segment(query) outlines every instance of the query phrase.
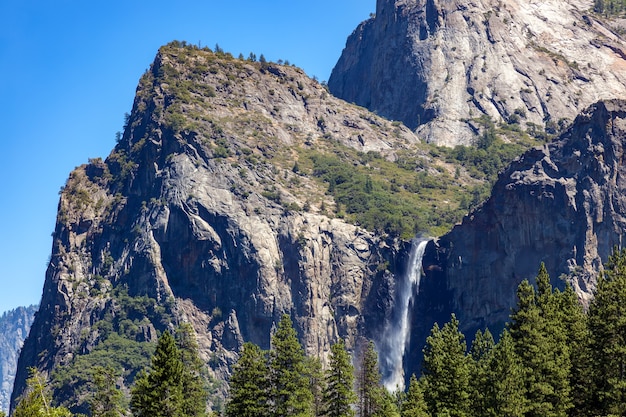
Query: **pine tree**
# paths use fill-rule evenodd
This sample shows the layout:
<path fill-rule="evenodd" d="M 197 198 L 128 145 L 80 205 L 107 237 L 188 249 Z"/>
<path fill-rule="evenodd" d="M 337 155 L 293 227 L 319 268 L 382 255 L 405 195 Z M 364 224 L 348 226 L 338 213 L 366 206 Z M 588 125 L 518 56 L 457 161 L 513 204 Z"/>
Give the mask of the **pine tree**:
<path fill-rule="evenodd" d="M 131 392 L 131 409 L 135 417 L 183 417 L 183 365 L 174 337 L 166 330 L 159 339 L 152 360 L 151 369 L 147 372 L 143 371 L 136 380 Z"/>
<path fill-rule="evenodd" d="M 518 305 L 511 317 L 510 331 L 518 354 L 526 371 L 524 381 L 530 408 L 526 414 L 531 417 L 564 417 L 572 406 L 571 393 L 569 383 L 571 364 L 565 324 L 562 319 L 561 304 L 558 296 L 553 293 L 549 277 L 543 263 L 537 276 L 537 292 L 527 280 L 523 281 L 518 288 Z"/>
<path fill-rule="evenodd" d="M 313 399 L 312 405 L 313 409 L 313 413 L 315 416 L 319 416 L 323 415 L 324 405 L 324 400 L 323 396 L 326 389 L 325 375 L 322 366 L 321 361 L 316 357 L 306 357 L 306 374 L 309 379 L 309 385 Z"/>
<path fill-rule="evenodd" d="M 325 416 L 330 417 L 353 417 L 355 413 L 352 406 L 356 401 L 356 395 L 353 389 L 354 381 L 354 369 L 350 361 L 350 356 L 346 350 L 343 340 L 340 339 L 338 342 L 331 346 L 330 363 L 329 369 L 326 372 L 326 389 L 324 392 L 324 404 Z"/>
<path fill-rule="evenodd" d="M 182 385 L 183 400 L 182 407 L 182 413 L 187 417 L 201 417 L 206 415 L 207 392 L 205 388 L 205 378 L 204 365 L 199 356 L 197 342 L 194 330 L 190 323 L 184 323 L 176 330 L 176 341 L 180 354 L 180 358 L 183 366 Z"/>
<path fill-rule="evenodd" d="M 400 417 L 394 396 L 388 392 L 386 388 L 380 385 L 376 391 L 377 394 L 376 399 L 376 406 L 373 415 L 375 417 Z"/>
<path fill-rule="evenodd" d="M 433 415 L 468 416 L 470 411 L 470 372 L 468 360 L 465 354 L 466 348 L 465 337 L 458 329 L 459 322 L 453 313 L 450 320 L 441 330 L 436 323 L 428 336 L 424 353 L 423 376 L 426 384 L 425 397 L 429 410 Z"/>
<path fill-rule="evenodd" d="M 509 332 L 505 329 L 501 334 L 499 341 L 491 351 L 488 368 L 488 378 L 489 383 L 486 388 L 486 408 L 483 414 L 475 414 L 487 417 L 524 417 L 528 407 L 524 382 L 526 374 L 520 359 L 515 350 L 515 345 Z"/>
<path fill-rule="evenodd" d="M 380 400 L 381 377 L 378 366 L 378 357 L 374 343 L 369 341 L 361 359 L 360 364 L 357 381 L 357 409 L 359 417 L 370 417 L 374 415 L 377 409 L 378 404 Z"/>
<path fill-rule="evenodd" d="M 484 333 L 479 330 L 476 333 L 470 349 L 470 387 L 471 409 L 473 414 L 482 416 L 487 414 L 488 402 L 486 394 L 488 391 L 488 387 L 491 382 L 489 379 L 489 365 L 493 348 L 495 343 L 492 335 L 487 328 Z"/>
<path fill-rule="evenodd" d="M 410 380 L 408 389 L 401 406 L 401 417 L 430 417 L 424 396 L 424 390 L 421 384 L 413 374 L 410 379 Z"/>
<path fill-rule="evenodd" d="M 42 375 L 36 369 L 31 368 L 29 377 L 27 381 L 27 389 L 19 401 L 12 415 L 14 417 L 72 417 L 70 411 L 64 407 L 56 407 L 52 406 L 52 399 L 47 385 Z"/>
<path fill-rule="evenodd" d="M 299 342 L 290 317 L 285 314 L 281 318 L 276 331 L 272 338 L 272 350 L 270 356 L 270 379 L 271 383 L 270 400 L 273 405 L 272 414 L 277 417 L 296 417 L 312 415 L 313 398 L 306 372 L 306 364 L 304 352 Z"/>
<path fill-rule="evenodd" d="M 108 367 L 106 368 L 99 366 L 94 368 L 93 373 L 93 380 L 92 397 L 89 401 L 91 413 L 91 417 L 119 417 L 125 415 L 124 399 L 124 395 L 121 390 L 117 387 L 116 381 L 119 377 L 118 373 L 112 368 Z"/>
<path fill-rule="evenodd" d="M 270 415 L 269 411 L 268 394 L 269 385 L 268 375 L 269 371 L 265 354 L 257 345 L 247 342 L 244 343 L 240 358 L 233 367 L 233 371 L 230 381 L 230 393 L 229 398 L 226 404 L 226 417 L 265 417 Z"/>
<path fill-rule="evenodd" d="M 571 285 L 567 284 L 564 292 L 559 294 L 562 318 L 567 335 L 567 343 L 570 353 L 570 370 L 569 383 L 572 394 L 572 406 L 568 415 L 575 417 L 591 415 L 592 393 L 592 354 L 589 348 L 589 331 L 587 319 L 584 309 Z"/>
<path fill-rule="evenodd" d="M 615 248 L 605 267 L 605 272 L 598 280 L 595 296 L 589 308 L 589 325 L 591 350 L 593 354 L 592 358 L 593 380 L 593 402 L 594 412 L 599 415 L 626 415 L 626 248 L 619 251 Z"/>

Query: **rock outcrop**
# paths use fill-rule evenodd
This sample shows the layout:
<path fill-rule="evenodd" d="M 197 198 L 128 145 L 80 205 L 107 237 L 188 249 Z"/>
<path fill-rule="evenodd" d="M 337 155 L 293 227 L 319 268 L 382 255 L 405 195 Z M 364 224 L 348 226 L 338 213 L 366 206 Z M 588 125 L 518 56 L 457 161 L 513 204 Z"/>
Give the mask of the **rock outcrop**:
<path fill-rule="evenodd" d="M 0 410 L 8 413 L 9 409 L 11 395 L 17 367 L 18 358 L 24 341 L 27 336 L 37 310 L 37 306 L 32 305 L 28 307 L 20 307 L 3 313 L 0 319 Z"/>
<path fill-rule="evenodd" d="M 593 5 L 591 0 L 505 1 L 497 0 L 453 1 L 427 0 L 377 0 L 376 16 L 361 24 L 348 39 L 346 46 L 328 82 L 331 92 L 336 96 L 363 106 L 389 119 L 402 121 L 424 140 L 442 145 L 471 144 L 479 131 L 476 119 L 485 115 L 498 122 L 519 122 L 530 130 L 540 128 L 552 133 L 571 122 L 579 112 L 600 99 L 626 97 L 626 45 L 618 31 L 612 29 L 611 24 L 591 11 Z"/>
<path fill-rule="evenodd" d="M 217 397 L 223 395 L 224 381 L 245 340 L 269 349 L 271 331 L 282 314 L 290 312 L 306 353 L 326 358 L 331 344 L 341 337 L 352 350 L 364 338 L 379 334 L 392 305 L 394 272 L 403 273 L 406 253 L 404 243 L 365 230 L 329 214 L 335 205 L 324 184 L 298 173 L 293 164 L 308 151 L 322 152 L 330 143 L 365 152 L 372 150 L 391 159 L 397 150 L 418 142 L 411 131 L 328 95 L 324 87 L 294 67 L 240 60 L 196 48 L 171 45 L 162 48 L 150 70 L 141 79 L 132 113 L 120 141 L 106 161 L 96 159 L 74 170 L 61 194 L 51 260 L 47 271 L 41 306 L 21 355 L 13 399 L 24 390 L 28 367 L 36 367 L 61 385 L 56 397 L 77 410 L 83 410 L 80 401 L 81 381 L 104 350 L 122 340 L 138 351 L 160 331 L 185 321 L 192 323 L 198 338 L 201 355 L 210 365 Z M 118 366 L 127 387 L 134 375 L 130 361 Z"/>
<path fill-rule="evenodd" d="M 622 247 L 626 224 L 626 168 L 625 162 L 626 130 L 626 101 L 616 100 L 597 103 L 586 109 L 556 141 L 530 150 L 515 161 L 502 173 L 493 188 L 491 197 L 478 209 L 469 215 L 449 233 L 429 245 L 424 260 L 426 276 L 423 280 L 424 290 L 419 294 L 423 304 L 415 314 L 423 321 L 448 319 L 450 312 L 456 312 L 467 335 L 472 336 L 477 328 L 501 329 L 516 301 L 516 288 L 524 278 L 533 282 L 541 263 L 545 263 L 554 285 L 563 288 L 565 280 L 571 283 L 582 301 L 587 303 L 592 296 L 598 274 L 615 246 Z M 414 329 L 423 341 L 425 329 Z"/>

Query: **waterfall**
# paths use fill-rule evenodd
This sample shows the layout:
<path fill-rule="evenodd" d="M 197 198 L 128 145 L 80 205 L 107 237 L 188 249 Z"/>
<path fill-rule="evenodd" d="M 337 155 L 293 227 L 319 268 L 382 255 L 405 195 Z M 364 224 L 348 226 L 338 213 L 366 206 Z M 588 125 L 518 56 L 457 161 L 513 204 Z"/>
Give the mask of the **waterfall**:
<path fill-rule="evenodd" d="M 428 240 L 413 239 L 412 245 L 406 272 L 397 283 L 394 306 L 392 313 L 392 319 L 385 326 L 382 339 L 378 344 L 379 350 L 380 362 L 384 385 L 391 392 L 398 390 L 403 390 L 405 377 L 404 373 L 403 360 L 405 353 L 409 346 L 410 338 L 410 310 L 413 304 L 414 297 L 418 294 L 422 272 L 422 260 Z"/>

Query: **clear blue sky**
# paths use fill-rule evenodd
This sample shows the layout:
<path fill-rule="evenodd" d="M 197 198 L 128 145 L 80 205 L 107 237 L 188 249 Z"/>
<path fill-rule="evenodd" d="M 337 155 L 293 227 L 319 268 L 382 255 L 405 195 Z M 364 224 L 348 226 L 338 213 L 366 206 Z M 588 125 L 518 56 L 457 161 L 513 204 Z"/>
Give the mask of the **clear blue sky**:
<path fill-rule="evenodd" d="M 2 0 L 0 4 L 0 175 L 2 183 L 0 206 L 0 312 L 20 306 L 39 302 L 51 248 L 59 191 L 73 168 L 86 162 L 89 157 L 106 157 L 114 146 L 116 132 L 122 129 L 124 112 L 130 112 L 138 79 L 151 63 L 159 46 L 176 39 L 213 48 L 217 42 L 224 50 L 235 54 L 263 53 L 268 60 L 287 60 L 322 80 L 327 80 L 349 34 L 375 10 L 375 0 L 261 1 L 118 1 L 100 2 L 86 1 Z"/>

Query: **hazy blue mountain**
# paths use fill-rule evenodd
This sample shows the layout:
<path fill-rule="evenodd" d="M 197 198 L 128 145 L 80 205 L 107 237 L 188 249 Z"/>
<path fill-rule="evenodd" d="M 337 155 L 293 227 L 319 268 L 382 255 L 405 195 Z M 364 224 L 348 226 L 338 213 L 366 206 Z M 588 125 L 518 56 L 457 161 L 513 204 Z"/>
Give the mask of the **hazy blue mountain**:
<path fill-rule="evenodd" d="M 35 304 L 27 307 L 20 307 L 3 313 L 0 319 L 0 375 L 1 379 L 0 394 L 0 410 L 8 412 L 10 399 L 13 387 L 18 358 L 21 348 L 31 326 L 35 313 L 39 309 Z"/>

